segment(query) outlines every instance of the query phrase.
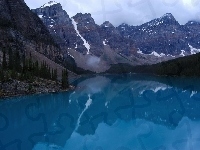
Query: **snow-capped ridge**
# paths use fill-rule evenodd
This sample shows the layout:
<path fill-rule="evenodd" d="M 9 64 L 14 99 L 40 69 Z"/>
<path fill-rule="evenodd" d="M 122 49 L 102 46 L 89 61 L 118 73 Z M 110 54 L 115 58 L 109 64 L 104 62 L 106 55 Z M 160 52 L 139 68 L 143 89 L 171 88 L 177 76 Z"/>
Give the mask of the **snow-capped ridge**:
<path fill-rule="evenodd" d="M 60 4 L 54 1 L 50 1 L 47 3 L 40 7 L 42 8 L 49 7 L 57 4 Z"/>
<path fill-rule="evenodd" d="M 165 14 L 159 18 L 155 19 L 152 20 L 148 22 L 143 24 L 143 25 L 147 25 L 146 24 L 151 27 L 154 26 L 156 26 L 164 24 L 179 24 L 171 13 L 167 13 Z"/>

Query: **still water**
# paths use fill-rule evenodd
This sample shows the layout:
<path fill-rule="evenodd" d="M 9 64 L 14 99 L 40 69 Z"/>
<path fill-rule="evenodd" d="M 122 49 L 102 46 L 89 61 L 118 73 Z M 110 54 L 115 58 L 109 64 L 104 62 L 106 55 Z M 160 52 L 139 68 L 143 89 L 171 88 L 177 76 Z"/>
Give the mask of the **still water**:
<path fill-rule="evenodd" d="M 62 93 L 29 96 L 0 100 L 0 150 L 134 150 L 183 150 L 200 149 L 200 79 L 196 78 L 183 78 L 161 77 L 145 75 L 129 74 L 123 75 L 104 75 L 83 77 L 72 83 L 76 86 L 75 90 Z"/>

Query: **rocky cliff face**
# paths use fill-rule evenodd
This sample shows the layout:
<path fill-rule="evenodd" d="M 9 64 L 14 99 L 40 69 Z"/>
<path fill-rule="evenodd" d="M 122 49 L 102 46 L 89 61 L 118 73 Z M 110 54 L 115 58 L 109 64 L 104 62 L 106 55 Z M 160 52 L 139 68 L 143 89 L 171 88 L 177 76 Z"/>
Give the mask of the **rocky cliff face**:
<path fill-rule="evenodd" d="M 108 21 L 104 22 L 101 26 L 97 25 L 91 15 L 92 14 L 85 14 L 79 13 L 71 18 L 69 16 L 66 11 L 63 10 L 61 4 L 51 1 L 50 2 L 37 9 L 31 10 L 37 14 L 48 28 L 56 41 L 63 49 L 63 53 L 68 54 L 67 57 L 71 56 L 70 59 L 74 58 L 76 63 L 82 68 L 88 64 L 88 59 L 91 56 L 95 56 L 95 62 L 93 66 L 99 66 L 96 68 L 100 68 L 99 64 L 103 61 L 105 68 L 108 68 L 110 64 L 124 63 L 125 62 L 132 65 L 149 64 L 153 64 L 175 58 L 198 53 L 200 46 L 199 42 L 200 24 L 194 21 L 191 21 L 184 25 L 180 25 L 173 16 L 172 14 L 168 13 L 161 17 L 146 23 L 139 26 L 132 26 L 125 24 L 115 27 Z M 91 69 L 89 66 L 83 69 Z"/>
<path fill-rule="evenodd" d="M 140 26 L 130 26 L 126 24 L 123 24 L 118 27 L 117 28 L 121 34 L 124 38 L 131 39 L 135 44 L 136 48 L 137 48 L 139 53 L 148 54 L 156 53 L 159 57 L 163 56 L 163 57 L 168 55 L 179 56 L 183 56 L 193 54 L 197 52 L 200 47 L 198 43 L 199 39 L 198 35 L 200 28 L 199 23 L 192 21 L 184 25 L 180 25 L 175 19 L 172 14 L 168 13 L 161 17 L 153 20 Z"/>
<path fill-rule="evenodd" d="M 86 45 L 86 47 L 89 52 L 97 56 L 101 56 L 102 54 L 103 44 L 102 40 L 98 31 L 99 30 L 99 26 L 97 24 L 96 25 L 94 20 L 91 16 L 91 14 L 85 14 L 79 13 L 73 17 L 74 20 L 77 26 L 77 29 L 81 36 L 88 42 L 89 47 L 88 49 Z"/>
<path fill-rule="evenodd" d="M 119 33 L 115 27 L 113 26 L 114 33 L 106 28 L 102 26 L 97 25 L 91 15 L 87 13 L 85 14 L 79 13 L 71 18 L 70 18 L 66 11 L 63 10 L 61 4 L 51 1 L 41 7 L 36 9 L 31 10 L 38 15 L 51 33 L 58 44 L 62 47 L 62 51 L 64 54 L 65 60 L 70 60 L 74 59 L 78 67 L 95 72 L 102 72 L 108 69 L 110 64 L 114 63 L 123 62 L 127 62 L 128 61 L 118 54 L 117 53 L 123 51 L 120 47 L 123 47 L 122 42 L 123 37 Z M 116 46 L 116 42 L 119 42 L 118 46 Z M 115 46 L 116 48 L 116 53 L 115 51 Z"/>
<path fill-rule="evenodd" d="M 10 47 L 14 50 L 20 50 L 21 53 L 26 53 L 26 51 L 31 49 L 38 52 L 55 61 L 60 57 L 60 55 L 59 51 L 60 51 L 59 47 L 54 41 L 47 28 L 46 27 L 38 17 L 38 16 L 33 13 L 26 5 L 23 0 L 1 0 L 0 3 L 0 47 Z"/>
<path fill-rule="evenodd" d="M 68 14 L 62 8 L 61 4 L 57 3 L 50 2 L 49 3 L 37 9 L 33 10 L 32 11 L 38 15 L 49 30 L 51 34 L 54 38 L 56 42 L 57 43 L 63 48 L 74 48 L 76 47 L 76 43 L 78 43 L 79 47 L 77 47 L 77 50 L 81 52 L 87 51 L 83 45 L 83 41 L 76 35 L 76 32 L 72 23 L 72 20 L 70 19 Z"/>
<path fill-rule="evenodd" d="M 61 5 L 62 4 L 51 1 L 50 2 L 41 7 L 37 9 L 33 9 L 32 11 L 37 14 L 48 28 L 50 32 L 53 36 L 56 41 L 63 49 L 74 49 L 79 52 L 84 54 L 91 53 L 99 56 L 102 54 L 101 49 L 103 48 L 103 44 L 100 38 L 98 31 L 98 25 L 96 25 L 93 19 L 90 14 L 82 14 L 80 13 L 75 16 L 72 18 L 70 18 L 66 11 L 63 10 Z"/>
<path fill-rule="evenodd" d="M 107 21 L 103 23 L 100 27 L 100 28 L 99 32 L 102 38 L 103 39 L 104 39 L 105 44 L 111 45 L 110 46 L 111 48 L 118 53 L 121 53 L 125 55 L 126 56 L 130 56 L 130 53 L 133 51 L 135 51 L 135 49 L 134 45 L 131 40 L 124 37 L 123 36 L 118 29 L 113 26 L 109 21 Z"/>

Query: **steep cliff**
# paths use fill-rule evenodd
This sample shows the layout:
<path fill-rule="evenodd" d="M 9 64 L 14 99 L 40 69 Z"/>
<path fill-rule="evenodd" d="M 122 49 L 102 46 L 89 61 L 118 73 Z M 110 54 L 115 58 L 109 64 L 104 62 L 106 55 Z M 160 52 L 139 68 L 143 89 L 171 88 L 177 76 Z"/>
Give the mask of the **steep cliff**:
<path fill-rule="evenodd" d="M 19 50 L 21 54 L 29 53 L 32 51 L 36 51 L 44 55 L 50 59 L 54 61 L 62 61 L 62 57 L 60 55 L 60 51 L 59 47 L 54 41 L 51 35 L 46 27 L 37 15 L 36 15 L 31 11 L 30 10 L 23 0 L 1 0 L 0 3 L 0 48 L 6 47 L 10 47 L 15 51 Z"/>

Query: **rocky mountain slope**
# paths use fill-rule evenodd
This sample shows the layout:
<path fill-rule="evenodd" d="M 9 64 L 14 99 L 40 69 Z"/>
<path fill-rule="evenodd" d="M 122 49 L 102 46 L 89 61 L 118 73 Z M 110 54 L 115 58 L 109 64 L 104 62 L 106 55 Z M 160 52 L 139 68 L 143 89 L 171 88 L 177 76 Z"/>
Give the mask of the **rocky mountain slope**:
<path fill-rule="evenodd" d="M 37 15 L 31 11 L 24 1 L 25 0 L 1 0 L 0 3 L 0 51 L 3 49 L 7 49 L 11 48 L 14 53 L 18 51 L 21 56 L 29 57 L 31 53 L 35 61 L 41 62 L 44 61 L 53 69 L 57 69 L 59 78 L 61 78 L 63 67 L 59 64 L 63 64 L 63 56 L 61 52 L 60 46 L 54 40 L 46 27 Z M 2 62 L 2 51 L 0 54 L 0 65 Z"/>
<path fill-rule="evenodd" d="M 43 22 L 48 28 L 50 32 L 53 36 L 57 43 L 62 47 L 62 51 L 65 59 L 70 58 L 75 60 L 77 66 L 81 68 L 95 72 L 103 72 L 110 68 L 110 64 L 115 64 L 120 62 L 123 63 L 132 63 L 131 61 L 123 57 L 118 53 L 112 49 L 110 45 L 107 43 L 105 35 L 106 30 L 100 26 L 96 24 L 94 20 L 91 16 L 91 14 L 85 14 L 79 13 L 71 18 L 69 16 L 66 11 L 63 10 L 61 4 L 50 1 L 50 2 L 37 9 L 31 10 L 35 13 L 40 17 Z"/>
<path fill-rule="evenodd" d="M 1 25 L 0 31 L 2 36 L 0 38 L 1 47 L 6 47 L 8 46 L 13 48 L 14 49 L 20 49 L 22 53 L 23 52 L 30 46 L 31 47 L 37 51 L 43 54 L 49 58 L 53 60 L 57 60 L 56 59 L 59 55 L 59 47 L 54 41 L 52 37 L 49 32 L 43 24 L 41 20 L 33 13 L 30 10 L 26 5 L 23 0 L 15 0 L 17 1 L 9 0 L 1 0 L 0 7 L 0 27 Z"/>
<path fill-rule="evenodd" d="M 178 56 L 178 55 L 183 56 L 193 54 L 199 52 L 198 48 L 200 48 L 199 42 L 199 37 L 198 35 L 200 31 L 200 24 L 194 21 L 191 21 L 184 25 L 180 25 L 175 19 L 172 14 L 168 13 L 163 16 L 159 18 L 153 20 L 140 26 L 130 26 L 126 24 L 123 24 L 118 27 L 117 28 L 123 36 L 125 38 L 133 40 L 138 50 L 138 53 L 151 54 L 155 54 L 159 57 L 163 57 L 167 55 Z"/>
<path fill-rule="evenodd" d="M 200 52 L 199 36 L 200 28 L 200 23 L 193 21 L 191 21 L 184 25 L 180 25 L 173 16 L 172 14 L 168 13 L 161 17 L 146 23 L 139 26 L 131 26 L 127 24 L 122 24 L 115 28 L 108 20 L 101 25 L 97 25 L 91 15 L 87 13 L 85 14 L 79 13 L 70 18 L 66 11 L 62 7 L 60 3 L 51 1 L 36 9 L 31 10 L 37 14 L 48 28 L 50 32 L 53 36 L 57 44 L 61 46 L 65 58 L 73 59 L 78 67 L 95 72 L 103 72 L 109 69 L 111 65 L 121 63 L 133 65 L 153 64 L 168 60 L 193 54 Z"/>

